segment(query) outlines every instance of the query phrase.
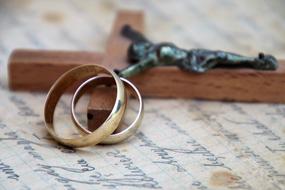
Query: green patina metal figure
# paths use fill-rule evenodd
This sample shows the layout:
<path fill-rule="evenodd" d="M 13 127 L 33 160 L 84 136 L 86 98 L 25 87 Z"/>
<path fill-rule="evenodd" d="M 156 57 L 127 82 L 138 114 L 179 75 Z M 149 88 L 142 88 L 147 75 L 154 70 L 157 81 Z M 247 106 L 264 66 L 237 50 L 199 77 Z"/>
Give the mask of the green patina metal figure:
<path fill-rule="evenodd" d="M 146 69 L 158 66 L 177 66 L 182 69 L 188 71 L 192 72 L 201 73 L 208 71 L 210 69 L 220 67 L 228 68 L 245 67 L 251 68 L 259 70 L 276 70 L 278 66 L 278 63 L 275 57 L 261 53 L 256 57 L 248 57 L 228 52 L 222 51 L 214 51 L 203 49 L 195 49 L 187 50 L 179 48 L 172 43 L 161 43 L 155 44 L 151 42 L 147 39 L 140 33 L 132 29 L 130 26 L 127 25 L 122 28 L 122 35 L 127 38 L 133 41 L 128 50 L 128 59 L 131 65 L 126 68 L 122 70 L 118 71 L 119 75 L 123 77 L 129 77 L 138 74 Z"/>

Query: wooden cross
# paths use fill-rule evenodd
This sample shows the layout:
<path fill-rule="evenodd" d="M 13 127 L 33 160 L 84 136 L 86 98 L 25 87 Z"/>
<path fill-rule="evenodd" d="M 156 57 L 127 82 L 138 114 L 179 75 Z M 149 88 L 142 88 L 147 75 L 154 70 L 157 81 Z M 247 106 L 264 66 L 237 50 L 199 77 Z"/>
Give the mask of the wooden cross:
<path fill-rule="evenodd" d="M 248 102 L 260 102 L 285 103 L 285 61 L 279 60 L 279 67 L 277 71 L 259 71 L 248 69 L 236 69 L 232 70 L 226 69 L 217 69 L 211 70 L 204 74 L 191 73 L 183 71 L 175 67 L 161 67 L 148 70 L 130 79 L 138 88 L 144 97 L 170 98 L 194 98 L 212 100 L 241 101 Z M 105 55 L 101 53 L 81 51 L 54 51 L 32 50 L 15 50 L 11 55 L 9 61 L 9 83 L 10 89 L 15 90 L 45 91 L 49 89 L 55 80 L 66 71 L 78 65 L 94 63 L 103 65 L 111 69 L 122 69 L 129 65 L 126 60 L 126 54 L 130 41 L 119 34 L 121 29 L 126 23 L 135 29 L 142 32 L 144 27 L 144 16 L 142 12 L 130 11 L 119 11 L 106 47 Z M 88 107 L 88 126 L 98 127 L 106 118 L 113 106 L 115 94 L 115 90 L 107 89 L 94 90 L 91 96 L 91 100 Z"/>

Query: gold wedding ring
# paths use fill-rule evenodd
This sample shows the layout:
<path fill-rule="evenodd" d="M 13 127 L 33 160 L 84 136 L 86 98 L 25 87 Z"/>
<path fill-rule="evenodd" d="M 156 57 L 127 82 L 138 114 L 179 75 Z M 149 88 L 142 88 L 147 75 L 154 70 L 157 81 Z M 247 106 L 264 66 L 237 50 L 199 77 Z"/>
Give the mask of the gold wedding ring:
<path fill-rule="evenodd" d="M 100 144 L 114 144 L 122 141 L 125 140 L 134 134 L 140 125 L 143 117 L 143 103 L 142 98 L 138 90 L 131 82 L 126 79 L 122 78 L 120 78 L 124 83 L 125 86 L 130 93 L 137 98 L 139 102 L 139 106 L 138 113 L 135 119 L 128 127 L 117 133 L 114 133 L 109 136 L 103 140 Z M 73 121 L 78 130 L 83 134 L 89 134 L 93 133 L 80 124 L 75 114 L 75 107 L 79 99 L 88 89 L 93 88 L 100 85 L 105 85 L 109 86 L 114 85 L 114 81 L 112 77 L 108 76 L 96 76 L 85 81 L 78 87 L 74 94 L 72 98 L 71 107 L 71 113 Z"/>
<path fill-rule="evenodd" d="M 117 128 L 124 114 L 126 106 L 126 98 L 125 93 L 124 86 L 122 82 L 118 76 L 112 71 L 110 71 L 105 68 L 104 67 L 92 64 L 93 65 L 85 65 L 77 67 L 63 74 L 53 85 L 48 93 L 44 109 L 44 118 L 46 125 L 47 130 L 52 137 L 60 143 L 70 147 L 80 147 L 91 146 L 99 143 L 103 141 L 107 137 L 113 133 Z M 111 75 L 115 82 L 117 88 L 117 92 L 116 99 L 114 106 L 109 116 L 103 124 L 97 129 L 93 132 L 76 138 L 62 138 L 55 133 L 53 122 L 54 114 L 56 106 L 60 98 L 66 90 L 69 87 L 75 83 L 84 79 L 93 77 L 99 74 L 104 74 Z"/>

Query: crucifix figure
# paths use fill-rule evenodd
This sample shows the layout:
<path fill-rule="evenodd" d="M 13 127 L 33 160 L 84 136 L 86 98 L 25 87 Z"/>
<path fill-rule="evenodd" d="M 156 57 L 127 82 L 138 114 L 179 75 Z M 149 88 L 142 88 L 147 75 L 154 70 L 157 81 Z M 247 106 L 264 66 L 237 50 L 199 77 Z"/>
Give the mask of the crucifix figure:
<path fill-rule="evenodd" d="M 198 65 L 197 71 L 206 70 L 213 67 L 221 66 L 222 61 L 217 65 L 213 65 L 217 60 L 211 62 L 201 58 L 219 57 L 219 53 L 214 51 L 202 50 L 191 50 L 189 51 L 181 49 L 172 44 L 166 43 L 154 44 L 144 37 L 142 34 L 144 26 L 144 16 L 142 12 L 132 11 L 119 11 L 116 18 L 106 46 L 105 53 L 80 51 L 34 50 L 20 49 L 13 52 L 9 59 L 9 85 L 12 90 L 47 91 L 55 80 L 68 70 L 80 65 L 94 63 L 99 64 L 110 69 L 119 69 L 119 74 L 126 77 L 131 75 L 130 79 L 138 88 L 144 97 L 166 98 L 194 98 L 212 100 L 241 101 L 248 102 L 271 102 L 276 103 L 285 102 L 285 88 L 280 88 L 284 85 L 285 77 L 285 60 L 278 60 L 279 64 L 277 70 L 271 71 L 256 70 L 238 67 L 237 69 L 227 69 L 219 68 L 203 74 L 197 74 L 193 72 L 183 72 L 175 66 L 171 67 L 154 67 L 160 65 L 179 65 L 178 62 L 182 65 L 183 61 L 190 63 L 188 71 L 193 71 L 195 64 Z M 111 88 L 96 88 L 92 93 L 88 108 L 88 126 L 91 128 L 98 126 L 106 119 L 112 109 L 114 104 L 115 90 Z M 277 67 L 277 63 L 276 59 L 268 55 L 261 54 L 256 58 L 245 57 L 225 52 L 229 56 L 229 60 L 244 61 L 248 67 L 263 65 L 263 68 L 273 69 Z M 244 66 L 233 62 L 227 62 L 227 66 L 232 65 Z M 255 65 L 251 64 L 254 59 L 258 60 Z M 205 64 L 197 64 L 204 60 Z"/>
<path fill-rule="evenodd" d="M 122 29 L 121 34 L 125 37 L 131 40 L 132 42 L 128 49 L 128 60 L 132 65 L 120 71 L 119 72 L 120 76 L 125 77 L 130 77 L 139 73 L 146 69 L 158 66 L 176 66 L 183 70 L 199 73 L 203 73 L 213 68 L 220 67 L 231 68 L 240 67 L 247 67 L 259 70 L 276 70 L 278 66 L 278 63 L 275 57 L 261 53 L 256 57 L 248 57 L 240 55 L 233 53 L 222 51 L 215 51 L 204 49 L 195 49 L 187 50 L 179 48 L 175 44 L 166 42 L 155 44 L 151 42 L 140 33 L 133 29 L 129 25 L 125 25 Z"/>

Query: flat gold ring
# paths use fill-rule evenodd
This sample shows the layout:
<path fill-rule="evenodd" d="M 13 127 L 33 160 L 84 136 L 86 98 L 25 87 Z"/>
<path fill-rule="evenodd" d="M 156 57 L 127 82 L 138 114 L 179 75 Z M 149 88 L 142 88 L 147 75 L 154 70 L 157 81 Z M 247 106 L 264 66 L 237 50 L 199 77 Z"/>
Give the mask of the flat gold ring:
<path fill-rule="evenodd" d="M 108 70 L 104 67 L 93 64 L 91 65 L 86 65 L 80 66 L 70 70 L 62 75 L 53 85 L 48 93 L 45 104 L 44 111 L 44 118 L 47 130 L 54 139 L 60 143 L 70 147 L 83 147 L 95 145 L 99 143 L 115 131 L 119 124 L 124 114 L 126 106 L 126 98 L 125 93 L 124 86 L 122 82 L 118 76 L 112 71 Z M 76 82 L 80 81 L 87 78 L 93 77 L 99 74 L 107 74 L 112 76 L 115 81 L 117 87 L 117 91 L 116 100 L 113 108 L 109 116 L 103 124 L 96 130 L 88 135 L 80 136 L 77 138 L 62 138 L 55 133 L 53 122 L 55 108 L 60 98 L 66 90 L 69 87 Z"/>
<path fill-rule="evenodd" d="M 140 125 L 143 117 L 143 108 L 144 110 L 143 101 L 139 91 L 131 82 L 126 79 L 122 78 L 120 78 L 124 83 L 125 87 L 131 94 L 137 98 L 139 102 L 139 106 L 138 113 L 135 119 L 128 127 L 117 133 L 114 133 L 109 136 L 101 142 L 99 143 L 102 144 L 113 144 L 118 143 L 125 140 L 131 136 L 136 132 Z M 109 76 L 97 76 L 89 79 L 83 82 L 77 89 L 73 95 L 71 103 L 71 111 L 72 119 L 74 123 L 77 128 L 81 133 L 82 134 L 88 134 L 93 133 L 90 131 L 81 124 L 78 120 L 75 113 L 75 108 L 77 103 L 80 98 L 87 90 L 91 88 L 100 85 L 104 85 L 102 84 L 109 86 L 114 85 L 114 80 Z"/>

